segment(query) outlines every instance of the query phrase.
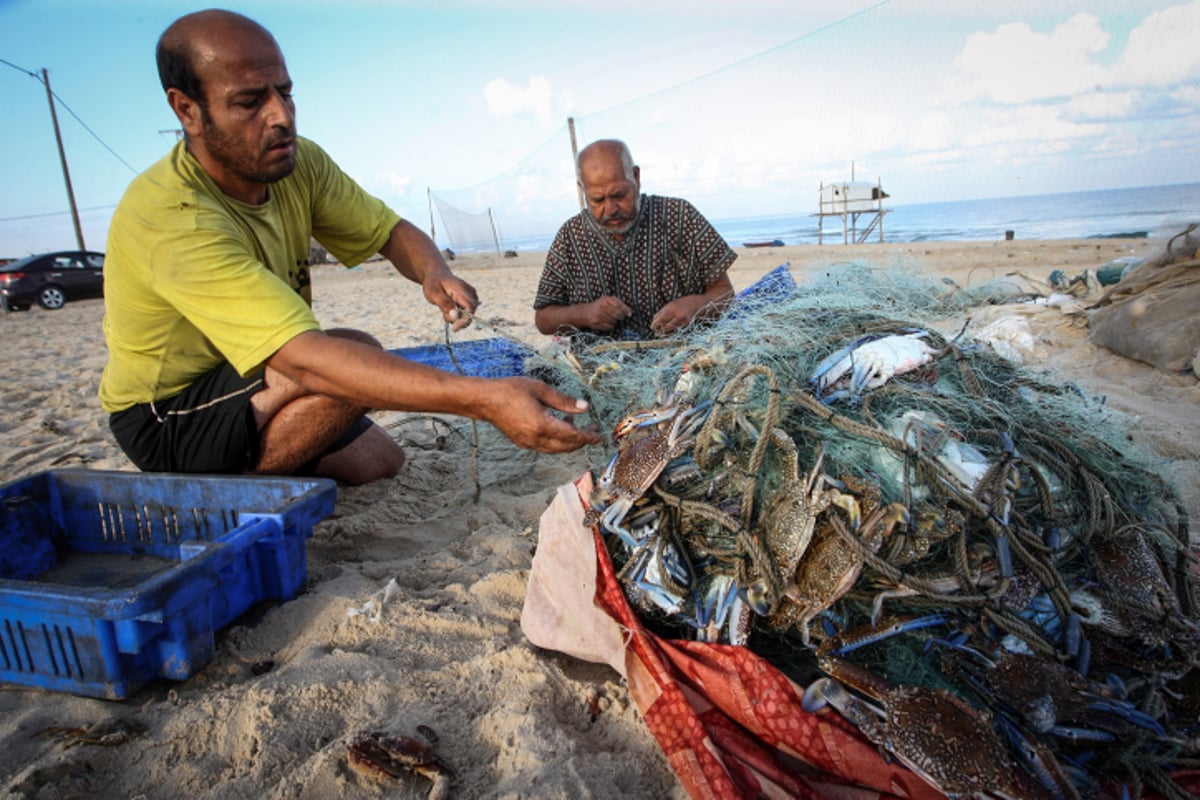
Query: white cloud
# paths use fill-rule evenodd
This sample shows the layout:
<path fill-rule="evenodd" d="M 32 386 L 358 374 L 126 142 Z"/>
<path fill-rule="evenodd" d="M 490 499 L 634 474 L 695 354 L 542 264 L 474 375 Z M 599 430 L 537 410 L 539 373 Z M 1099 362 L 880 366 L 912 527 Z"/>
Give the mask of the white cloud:
<path fill-rule="evenodd" d="M 397 195 L 404 195 L 407 191 L 412 182 L 411 176 L 407 175 L 389 174 L 385 176 L 385 184 Z"/>
<path fill-rule="evenodd" d="M 1123 85 L 1167 85 L 1200 79 L 1200 49 L 1197 45 L 1197 34 L 1200 30 L 1200 0 L 1194 0 L 1189 3 L 1173 7 L 1151 14 L 1131 32 L 1124 54 L 1113 71 L 1113 81 Z"/>
<path fill-rule="evenodd" d="M 541 125 L 548 128 L 553 124 L 555 116 L 554 105 L 554 94 L 549 80 L 542 75 L 530 76 L 527 87 L 516 86 L 501 78 L 492 79 L 484 88 L 484 97 L 489 113 L 500 118 L 508 118 L 527 114 L 531 116 Z"/>
<path fill-rule="evenodd" d="M 1170 97 L 1179 104 L 1200 108 L 1200 86 L 1192 84 L 1179 87 L 1170 92 Z"/>
<path fill-rule="evenodd" d="M 957 73 L 953 82 L 959 100 L 986 99 L 1005 104 L 1016 104 L 1073 95 L 1099 86 L 1105 78 L 1105 69 L 1093 59 L 1108 46 L 1110 36 L 1100 27 L 1098 18 L 1090 14 L 1078 13 L 1046 34 L 1034 32 L 1025 22 L 1000 25 L 994 32 L 972 34 L 954 64 Z"/>
<path fill-rule="evenodd" d="M 383 171 L 374 174 L 361 182 L 368 190 L 378 194 L 388 194 L 399 197 L 404 196 L 412 183 L 412 177 L 408 175 L 403 175 L 392 172 Z"/>
<path fill-rule="evenodd" d="M 1122 92 L 1089 92 L 1070 99 L 1063 107 L 1063 117 L 1079 121 L 1094 121 L 1120 119 L 1127 117 L 1137 110 L 1139 103 L 1139 93 L 1130 91 Z"/>
<path fill-rule="evenodd" d="M 953 117 L 948 112 L 934 110 L 923 113 L 907 126 L 904 138 L 909 146 L 919 151 L 953 148 L 957 143 Z"/>
<path fill-rule="evenodd" d="M 1024 143 L 1028 146 L 1058 149 L 1061 142 L 1081 139 L 1099 134 L 1104 130 L 1103 126 L 1065 120 L 1057 107 L 1031 105 L 1013 109 L 1000 109 L 982 113 L 971 128 L 963 131 L 959 138 L 960 143 L 971 146 L 990 147 Z"/>
<path fill-rule="evenodd" d="M 1175 93 L 1173 100 L 1157 94 L 1164 88 L 1180 89 L 1200 80 L 1200 48 L 1195 47 L 1195 32 L 1200 29 L 1200 0 L 1192 1 L 1150 14 L 1131 30 L 1123 51 L 1110 68 L 1100 61 L 1111 40 L 1094 15 L 1078 13 L 1048 33 L 1036 33 L 1025 22 L 1001 25 L 993 31 L 971 34 L 954 63 L 955 73 L 948 82 L 950 104 L 980 100 L 1009 105 L 1056 100 L 1070 100 L 1065 113 L 1078 119 L 1116 119 L 1145 110 L 1155 116 L 1168 106 L 1189 105 L 1185 94 Z"/>

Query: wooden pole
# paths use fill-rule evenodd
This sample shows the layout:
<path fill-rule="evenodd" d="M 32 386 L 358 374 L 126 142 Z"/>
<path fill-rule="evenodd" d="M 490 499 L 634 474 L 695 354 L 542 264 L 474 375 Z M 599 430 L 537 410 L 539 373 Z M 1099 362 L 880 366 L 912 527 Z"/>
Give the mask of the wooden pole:
<path fill-rule="evenodd" d="M 878 211 L 879 217 L 879 241 L 882 245 L 884 241 L 884 234 L 883 229 L 885 212 L 883 206 L 883 193 L 881 181 L 881 177 L 877 176 Z"/>
<path fill-rule="evenodd" d="M 491 208 L 489 207 L 487 211 L 493 234 L 496 251 L 499 255 L 501 252 L 498 236 L 498 234 Z"/>
<path fill-rule="evenodd" d="M 46 90 L 59 153 L 74 226 L 78 249 L 82 251 L 86 250 L 79 217 L 72 186 L 63 143 L 57 118 L 53 94 L 50 87 L 47 70 L 43 68 L 42 73 L 43 82 Z"/>
<path fill-rule="evenodd" d="M 433 202 L 431 188 L 427 186 L 427 192 L 430 220 L 430 237 L 436 244 L 436 230 L 435 226 Z"/>
<path fill-rule="evenodd" d="M 574 121 L 573 117 L 568 117 L 568 124 L 572 154 L 572 171 L 575 172 L 578 161 L 578 151 Z M 582 186 L 576 181 L 578 199 L 581 211 L 586 208 Z"/>

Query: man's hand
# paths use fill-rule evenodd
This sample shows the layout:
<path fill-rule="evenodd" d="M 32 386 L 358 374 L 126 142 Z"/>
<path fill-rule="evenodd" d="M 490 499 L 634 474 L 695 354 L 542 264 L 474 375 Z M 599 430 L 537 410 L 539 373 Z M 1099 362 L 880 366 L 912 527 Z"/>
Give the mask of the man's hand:
<path fill-rule="evenodd" d="M 534 320 L 537 328 L 542 334 L 568 335 L 579 329 L 588 329 L 610 334 L 618 324 L 632 315 L 632 309 L 617 297 L 611 296 L 604 296 L 594 301 L 570 305 L 550 305 L 535 310 Z"/>
<path fill-rule="evenodd" d="M 429 302 L 442 310 L 444 320 L 452 325 L 454 332 L 463 329 L 470 323 L 470 318 L 462 314 L 463 309 L 473 314 L 479 305 L 477 294 L 473 286 L 454 275 L 447 268 L 442 272 L 429 272 L 422 284 L 424 295 Z"/>
<path fill-rule="evenodd" d="M 663 306 L 655 315 L 651 321 L 651 328 L 657 335 L 664 336 L 688 325 L 704 301 L 702 295 L 689 295 L 675 300 Z"/>
<path fill-rule="evenodd" d="M 698 317 L 702 319 L 714 319 L 724 312 L 734 296 L 733 288 L 727 274 L 723 273 L 712 281 L 704 293 L 700 294 L 683 296 L 663 306 L 651 320 L 651 328 L 658 336 L 664 336 L 688 325 Z"/>
<path fill-rule="evenodd" d="M 527 378 L 503 378 L 490 381 L 495 390 L 489 406 L 493 411 L 485 418 L 515 444 L 521 447 L 548 453 L 569 452 L 589 444 L 597 444 L 603 441 L 595 430 L 575 427 L 570 416 L 587 410 L 586 403 L 561 392 L 542 382 Z M 554 410 L 569 415 L 565 419 L 555 416 Z"/>
<path fill-rule="evenodd" d="M 453 274 L 433 240 L 406 220 L 401 220 L 393 228 L 380 253 L 390 260 L 401 274 L 413 281 L 421 284 L 425 298 L 441 310 L 445 321 L 452 324 L 455 330 L 459 330 L 469 324 L 469 319 L 462 314 L 462 309 L 474 313 L 479 303 L 475 288 Z"/>
<path fill-rule="evenodd" d="M 620 299 L 614 296 L 603 296 L 596 300 L 581 306 L 581 319 L 578 327 L 591 329 L 604 332 L 611 332 L 618 324 L 632 315 L 632 309 Z"/>

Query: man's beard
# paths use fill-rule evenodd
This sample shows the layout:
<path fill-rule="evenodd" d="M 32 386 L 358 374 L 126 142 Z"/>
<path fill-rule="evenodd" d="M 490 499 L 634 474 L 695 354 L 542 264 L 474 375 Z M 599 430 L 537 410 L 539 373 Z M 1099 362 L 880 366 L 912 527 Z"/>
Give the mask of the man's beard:
<path fill-rule="evenodd" d="M 601 218 L 600 223 L 606 231 L 612 234 L 622 235 L 628 233 L 637 221 L 640 211 L 640 193 L 635 201 L 631 215 L 627 216 L 619 212 L 611 215 L 607 215 Z M 614 220 L 624 220 L 625 224 L 616 228 L 610 227 L 608 223 Z"/>
<path fill-rule="evenodd" d="M 292 131 L 273 137 L 266 144 L 258 158 L 253 158 L 239 142 L 216 125 L 206 111 L 202 109 L 201 118 L 204 143 L 209 155 L 223 167 L 242 180 L 264 183 L 273 183 L 291 174 L 295 168 L 295 158 L 288 160 L 271 167 L 262 166 L 261 156 L 281 139 L 294 137 L 296 132 Z"/>

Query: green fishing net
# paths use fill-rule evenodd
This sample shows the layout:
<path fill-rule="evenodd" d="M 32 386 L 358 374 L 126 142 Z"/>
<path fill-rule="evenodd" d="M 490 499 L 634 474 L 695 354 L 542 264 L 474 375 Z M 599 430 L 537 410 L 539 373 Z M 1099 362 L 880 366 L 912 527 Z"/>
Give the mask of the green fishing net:
<path fill-rule="evenodd" d="M 980 708 L 1003 709 L 1007 699 L 943 666 L 944 652 L 966 647 L 979 663 L 997 665 L 1005 652 L 1072 667 L 1098 687 L 1113 684 L 1114 706 L 1141 708 L 1147 717 L 1058 720 L 1063 725 L 1099 725 L 1111 738 L 1102 744 L 1054 739 L 1010 707 L 1011 723 L 1064 759 L 1081 759 L 1087 746 L 1113 756 L 1108 763 L 1191 766 L 1194 752 L 1163 741 L 1195 741 L 1198 700 L 1192 668 L 1198 644 L 1194 557 L 1188 543 L 1188 518 L 1175 490 L 1160 477 L 1155 455 L 1132 444 L 1129 419 L 1073 384 L 1050 382 L 973 340 L 970 314 L 982 305 L 1024 300 L 1019 287 L 1003 280 L 969 288 L 918 273 L 841 264 L 796 287 L 784 272 L 738 297 L 722 318 L 655 341 L 628 342 L 576 335 L 539 349 L 526 362 L 526 371 L 588 401 L 594 421 L 609 439 L 591 505 L 631 603 L 651 628 L 665 635 L 748 646 L 803 685 L 827 671 L 819 655 L 851 659 L 894 684 L 950 689 Z M 900 622 L 933 618 L 911 632 Z"/>

